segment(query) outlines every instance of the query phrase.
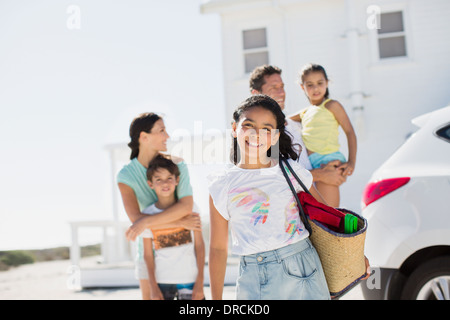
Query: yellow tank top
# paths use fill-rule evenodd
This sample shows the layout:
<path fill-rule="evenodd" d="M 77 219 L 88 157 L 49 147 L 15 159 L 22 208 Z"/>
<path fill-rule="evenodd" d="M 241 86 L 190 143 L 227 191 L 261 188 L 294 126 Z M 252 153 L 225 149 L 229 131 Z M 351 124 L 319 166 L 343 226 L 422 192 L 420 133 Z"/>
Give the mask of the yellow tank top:
<path fill-rule="evenodd" d="M 310 151 L 322 154 L 327 154 L 339 151 L 340 146 L 338 140 L 339 130 L 338 132 L 339 124 L 333 114 L 325 106 L 326 103 L 332 99 L 327 99 L 318 106 L 311 105 L 300 114 L 303 128 L 302 135 L 306 148 Z"/>

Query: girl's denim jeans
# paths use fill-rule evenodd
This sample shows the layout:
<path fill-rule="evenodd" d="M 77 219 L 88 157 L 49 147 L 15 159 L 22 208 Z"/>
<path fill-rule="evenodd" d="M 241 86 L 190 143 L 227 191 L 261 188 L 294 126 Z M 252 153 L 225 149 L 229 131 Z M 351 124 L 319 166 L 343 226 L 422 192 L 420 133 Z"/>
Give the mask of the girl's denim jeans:
<path fill-rule="evenodd" d="M 295 243 L 275 250 L 240 257 L 239 276 L 237 280 L 236 292 L 238 300 L 329 300 L 330 296 L 326 281 L 318 254 L 308 238 Z"/>

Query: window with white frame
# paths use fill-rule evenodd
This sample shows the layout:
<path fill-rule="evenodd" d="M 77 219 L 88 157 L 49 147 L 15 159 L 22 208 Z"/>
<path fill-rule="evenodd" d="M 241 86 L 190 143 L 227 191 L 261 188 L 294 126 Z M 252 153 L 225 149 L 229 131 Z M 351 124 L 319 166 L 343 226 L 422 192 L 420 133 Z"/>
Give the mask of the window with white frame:
<path fill-rule="evenodd" d="M 403 12 L 401 11 L 397 11 L 395 12 L 381 13 L 380 18 L 380 27 L 378 30 L 378 40 L 379 58 L 384 59 L 396 57 L 407 57 L 406 33 L 404 25 Z"/>
<path fill-rule="evenodd" d="M 250 73 L 258 66 L 269 63 L 269 54 L 268 50 L 266 28 L 258 28 L 260 29 L 243 30 L 243 47 L 245 67 L 245 73 Z"/>

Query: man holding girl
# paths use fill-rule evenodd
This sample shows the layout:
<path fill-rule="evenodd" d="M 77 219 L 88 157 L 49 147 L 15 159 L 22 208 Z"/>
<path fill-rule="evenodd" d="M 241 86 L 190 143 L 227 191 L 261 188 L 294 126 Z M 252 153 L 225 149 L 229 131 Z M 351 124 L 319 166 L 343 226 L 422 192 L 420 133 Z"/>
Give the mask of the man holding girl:
<path fill-rule="evenodd" d="M 309 159 L 307 150 L 302 138 L 302 128 L 299 122 L 286 117 L 286 128 L 292 139 L 295 151 L 301 155 L 298 160 L 312 174 L 314 183 L 321 183 L 338 187 L 346 181 L 346 175 L 343 175 L 340 167 L 343 163 L 339 160 L 335 160 L 328 163 L 321 167 L 313 168 Z M 263 65 L 254 69 L 250 77 L 249 84 L 251 94 L 262 94 L 267 95 L 272 98 L 278 103 L 283 111 L 285 106 L 286 93 L 284 89 L 284 83 L 281 77 L 282 70 L 275 66 L 267 65 Z"/>

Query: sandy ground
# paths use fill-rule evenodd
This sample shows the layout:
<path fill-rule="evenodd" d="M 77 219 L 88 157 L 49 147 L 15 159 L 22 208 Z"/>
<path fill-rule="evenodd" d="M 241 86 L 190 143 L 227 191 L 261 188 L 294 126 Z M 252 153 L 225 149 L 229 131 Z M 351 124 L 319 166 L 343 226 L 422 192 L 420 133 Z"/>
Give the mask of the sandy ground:
<path fill-rule="evenodd" d="M 79 290 L 71 289 L 70 276 L 70 260 L 58 261 L 44 262 L 21 266 L 7 271 L 0 271 L 0 300 L 32 300 L 36 299 L 45 300 L 138 300 L 141 298 L 139 288 L 101 289 Z M 363 298 L 360 288 L 358 286 L 341 298 L 341 300 L 362 300 Z M 224 289 L 224 299 L 229 300 L 235 300 L 234 286 L 226 286 Z M 211 298 L 209 286 L 205 286 L 205 295 L 208 300 Z"/>

